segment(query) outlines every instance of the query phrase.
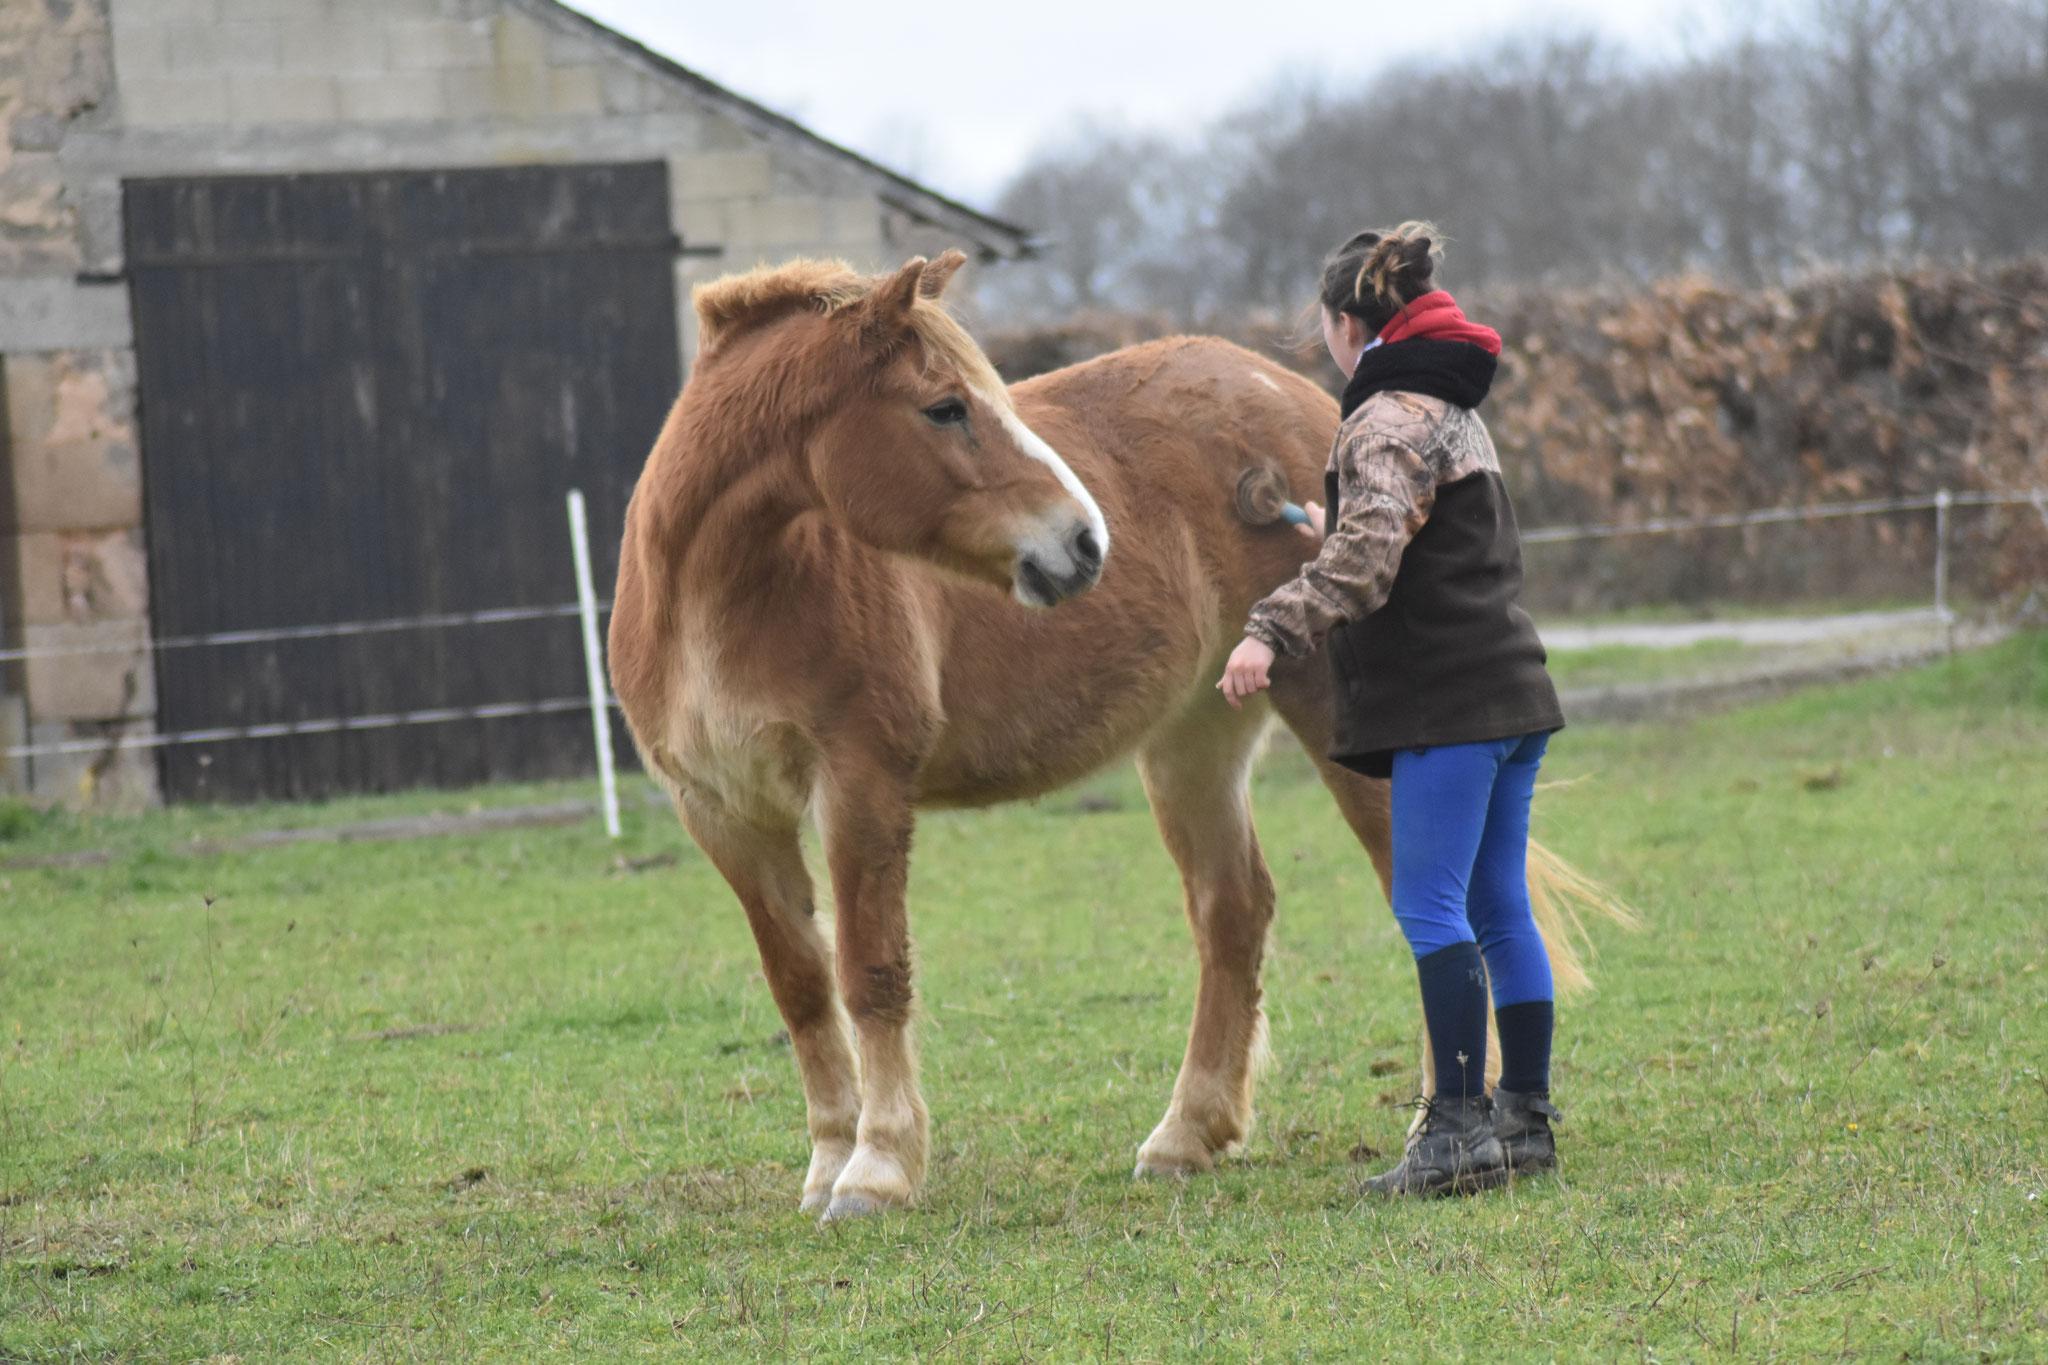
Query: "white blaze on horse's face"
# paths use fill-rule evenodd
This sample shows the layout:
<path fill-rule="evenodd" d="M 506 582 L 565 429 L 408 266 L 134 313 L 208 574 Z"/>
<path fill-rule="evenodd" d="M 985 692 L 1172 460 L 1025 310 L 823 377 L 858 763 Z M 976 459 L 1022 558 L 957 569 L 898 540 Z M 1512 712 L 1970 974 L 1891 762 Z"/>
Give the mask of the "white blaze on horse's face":
<path fill-rule="evenodd" d="M 810 465 L 825 502 L 866 543 L 1005 590 L 1025 606 L 1050 608 L 1091 588 L 1101 576 L 1109 537 L 1100 506 L 1062 458 L 1018 416 L 998 378 L 962 375 L 956 367 L 907 355 L 883 376 L 871 397 L 826 415 L 812 438 Z"/>
<path fill-rule="evenodd" d="M 996 414 L 1003 431 L 1021 452 L 1047 466 L 1080 509 L 1078 519 L 1069 508 L 1055 508 L 1025 522 L 1017 539 L 1012 594 L 1027 607 L 1050 607 L 1093 586 L 1099 579 L 1109 546 L 1107 527 L 1097 502 L 1062 458 L 1018 416 L 1005 398 L 983 396 L 987 407 Z"/>
<path fill-rule="evenodd" d="M 854 354 L 873 366 L 856 391 L 823 412 L 809 439 L 809 463 L 818 491 L 843 524 L 870 546 L 908 556 L 1008 591 L 1025 606 L 1051 607 L 1091 588 L 1100 578 L 1109 543 L 1105 519 L 1095 499 L 1057 452 L 1021 420 L 1001 379 L 979 347 L 935 300 L 966 256 L 950 251 L 933 263 L 917 257 L 838 314 L 828 311 L 810 324 L 829 337 L 845 337 L 843 317 L 853 325 Z M 829 373 L 847 352 L 820 349 L 820 369 Z"/>

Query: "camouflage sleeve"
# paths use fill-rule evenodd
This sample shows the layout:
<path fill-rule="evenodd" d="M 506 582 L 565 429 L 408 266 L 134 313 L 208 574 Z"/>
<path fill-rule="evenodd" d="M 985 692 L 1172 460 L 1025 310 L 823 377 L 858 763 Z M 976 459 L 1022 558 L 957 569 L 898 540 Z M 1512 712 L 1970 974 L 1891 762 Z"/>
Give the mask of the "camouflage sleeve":
<path fill-rule="evenodd" d="M 1408 542 L 1419 531 L 1433 507 L 1436 480 L 1425 459 L 1405 441 L 1363 422 L 1358 431 L 1340 434 L 1336 459 L 1341 497 L 1340 519 L 1327 535 L 1318 554 L 1295 577 L 1254 606 L 1245 632 L 1286 656 L 1300 656 L 1311 652 L 1335 623 L 1360 620 L 1384 604 Z"/>

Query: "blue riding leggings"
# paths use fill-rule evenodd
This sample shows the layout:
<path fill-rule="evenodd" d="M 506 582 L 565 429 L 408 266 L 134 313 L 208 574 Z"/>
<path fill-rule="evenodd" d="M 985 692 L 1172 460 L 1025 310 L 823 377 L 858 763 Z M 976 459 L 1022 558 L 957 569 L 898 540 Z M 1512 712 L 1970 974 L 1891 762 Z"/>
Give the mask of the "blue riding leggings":
<path fill-rule="evenodd" d="M 1393 910 L 1417 960 L 1457 943 L 1477 943 L 1490 977 L 1495 1008 L 1554 998 L 1551 965 L 1533 918 L 1525 880 L 1531 797 L 1549 734 L 1539 733 L 1523 737 L 1395 752 L 1392 772 Z"/>

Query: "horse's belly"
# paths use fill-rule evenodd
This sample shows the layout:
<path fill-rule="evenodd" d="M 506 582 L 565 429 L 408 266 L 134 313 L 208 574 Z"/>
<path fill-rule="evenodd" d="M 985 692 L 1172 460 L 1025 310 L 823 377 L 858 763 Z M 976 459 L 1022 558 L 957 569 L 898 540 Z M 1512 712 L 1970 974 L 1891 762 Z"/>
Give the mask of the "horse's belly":
<path fill-rule="evenodd" d="M 1226 646 L 1215 601 L 1197 576 L 1188 575 L 1168 593 L 1126 593 L 1114 579 L 1072 603 L 1027 615 L 1020 609 L 958 613 L 946 655 L 943 686 L 944 725 L 918 782 L 921 804 L 982 805 L 1035 796 L 1063 787 L 1130 753 L 1158 725 L 1203 701 L 1210 659 Z"/>

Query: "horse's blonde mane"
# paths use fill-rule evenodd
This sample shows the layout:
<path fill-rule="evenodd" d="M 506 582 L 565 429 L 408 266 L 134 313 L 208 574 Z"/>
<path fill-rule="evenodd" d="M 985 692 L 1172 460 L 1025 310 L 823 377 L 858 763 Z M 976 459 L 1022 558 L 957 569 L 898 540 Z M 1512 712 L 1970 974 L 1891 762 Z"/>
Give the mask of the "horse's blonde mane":
<path fill-rule="evenodd" d="M 698 318 L 700 345 L 708 352 L 732 336 L 805 308 L 830 317 L 864 302 L 894 276 L 865 276 L 843 262 L 800 259 L 722 277 L 696 286 L 691 297 Z M 1008 405 L 1007 388 L 985 354 L 943 304 L 921 289 L 907 311 L 906 322 L 925 350 L 926 360 L 951 364 L 965 380 L 996 402 Z M 953 269 L 948 265 L 939 278 L 939 288 Z"/>

